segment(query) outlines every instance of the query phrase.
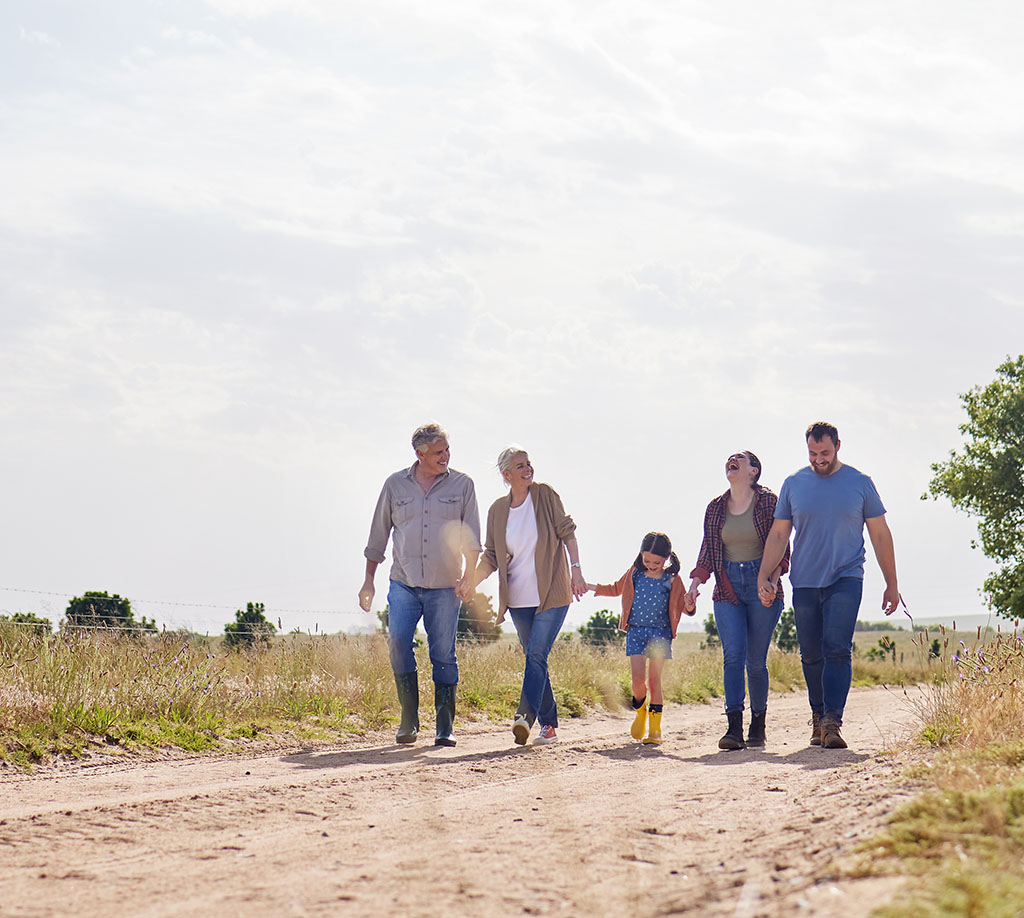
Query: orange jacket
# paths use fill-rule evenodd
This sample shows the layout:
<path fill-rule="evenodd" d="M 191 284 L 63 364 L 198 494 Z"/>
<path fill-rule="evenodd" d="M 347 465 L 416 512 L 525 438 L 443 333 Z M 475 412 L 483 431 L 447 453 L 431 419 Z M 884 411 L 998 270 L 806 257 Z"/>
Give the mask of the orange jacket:
<path fill-rule="evenodd" d="M 618 628 L 623 631 L 628 630 L 628 619 L 631 611 L 634 593 L 633 580 L 634 567 L 632 565 L 615 584 L 596 584 L 595 595 L 602 596 L 622 596 L 622 611 Z M 678 626 L 681 616 L 685 611 L 684 600 L 686 588 L 683 584 L 683 578 L 678 574 L 673 576 L 669 599 L 669 617 L 672 638 L 676 636 Z M 685 612 L 690 615 L 694 612 Z"/>

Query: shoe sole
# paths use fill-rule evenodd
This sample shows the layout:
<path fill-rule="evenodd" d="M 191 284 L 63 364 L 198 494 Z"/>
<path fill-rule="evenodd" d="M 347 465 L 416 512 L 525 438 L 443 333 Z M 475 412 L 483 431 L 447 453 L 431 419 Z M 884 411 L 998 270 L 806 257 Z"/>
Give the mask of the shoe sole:
<path fill-rule="evenodd" d="M 539 736 L 534 739 L 533 744 L 536 745 L 545 745 L 557 742 L 558 738 L 557 737 L 547 738 L 543 738 Z"/>
<path fill-rule="evenodd" d="M 513 727 L 513 735 L 515 743 L 519 745 L 525 745 L 528 740 L 530 732 L 529 726 L 524 722 L 517 722 Z"/>
<path fill-rule="evenodd" d="M 437 737 L 434 741 L 434 746 L 452 747 L 456 746 L 458 741 L 453 737 Z"/>
<path fill-rule="evenodd" d="M 417 732 L 412 734 L 400 734 L 396 736 L 396 742 L 399 744 L 412 744 L 416 742 L 418 736 Z"/>

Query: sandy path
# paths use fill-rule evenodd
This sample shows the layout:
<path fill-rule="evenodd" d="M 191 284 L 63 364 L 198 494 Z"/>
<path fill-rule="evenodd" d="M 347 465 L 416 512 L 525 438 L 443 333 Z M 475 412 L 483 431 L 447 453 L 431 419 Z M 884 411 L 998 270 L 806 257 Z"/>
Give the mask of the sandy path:
<path fill-rule="evenodd" d="M 557 745 L 517 748 L 504 728 L 466 726 L 457 748 L 397 747 L 382 736 L 333 749 L 249 756 L 55 767 L 30 775 L 4 773 L 0 780 L 0 914 L 7 916 L 205 915 L 477 915 L 654 916 L 865 915 L 896 888 L 893 880 L 829 881 L 828 865 L 873 832 L 900 799 L 896 770 L 879 752 L 899 741 L 912 717 L 904 694 L 875 688 L 852 693 L 844 733 L 852 749 L 830 752 L 808 747 L 804 695 L 773 696 L 769 712 L 769 745 L 763 751 L 718 752 L 716 743 L 725 725 L 719 706 L 671 706 L 665 711 L 666 743 L 659 748 L 633 743 L 626 713 L 564 722 Z"/>

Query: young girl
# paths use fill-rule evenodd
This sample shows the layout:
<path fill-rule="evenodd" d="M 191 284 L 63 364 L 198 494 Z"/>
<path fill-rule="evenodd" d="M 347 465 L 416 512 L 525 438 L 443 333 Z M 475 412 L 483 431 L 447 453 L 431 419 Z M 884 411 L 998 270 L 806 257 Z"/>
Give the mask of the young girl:
<path fill-rule="evenodd" d="M 630 568 L 615 584 L 587 584 L 599 596 L 623 596 L 619 629 L 626 632 L 626 653 L 630 661 L 632 685 L 632 706 L 636 713 L 630 732 L 633 738 L 648 743 L 662 743 L 661 722 L 663 703 L 661 676 L 665 660 L 672 657 L 671 643 L 675 636 L 682 612 L 693 614 L 685 609 L 686 588 L 679 576 L 680 563 L 666 534 L 651 531 L 643 537 L 639 554 Z M 649 733 L 644 739 L 645 726 L 649 717 Z"/>

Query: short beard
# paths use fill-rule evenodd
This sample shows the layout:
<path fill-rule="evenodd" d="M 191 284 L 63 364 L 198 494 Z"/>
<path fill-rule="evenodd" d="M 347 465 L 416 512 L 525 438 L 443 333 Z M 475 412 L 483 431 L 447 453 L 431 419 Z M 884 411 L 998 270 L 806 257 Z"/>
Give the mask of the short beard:
<path fill-rule="evenodd" d="M 836 470 L 838 463 L 838 456 L 835 456 L 825 471 L 821 471 L 817 465 L 811 465 L 817 475 L 821 477 L 829 477 Z"/>

